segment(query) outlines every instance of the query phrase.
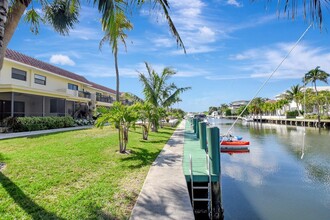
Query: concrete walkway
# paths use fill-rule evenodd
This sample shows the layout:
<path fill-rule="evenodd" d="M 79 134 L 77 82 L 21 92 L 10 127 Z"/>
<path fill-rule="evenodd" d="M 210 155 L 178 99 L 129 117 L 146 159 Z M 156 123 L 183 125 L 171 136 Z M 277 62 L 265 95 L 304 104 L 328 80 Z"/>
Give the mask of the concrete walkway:
<path fill-rule="evenodd" d="M 152 220 L 154 219 L 159 220 L 168 219 L 179 220 L 183 219 L 187 220 L 194 219 L 193 209 L 192 209 L 188 192 L 185 178 L 183 174 L 182 163 L 184 139 L 185 120 L 179 126 L 156 159 L 150 169 L 139 196 L 131 214 L 130 220 Z"/>
<path fill-rule="evenodd" d="M 27 132 L 23 132 L 7 133 L 0 133 L 0 140 L 4 139 L 8 139 L 22 137 L 33 136 L 46 134 L 62 132 L 67 131 L 78 130 L 87 129 L 92 127 L 94 126 L 80 126 L 76 127 L 73 127 L 56 129 L 44 130 Z"/>

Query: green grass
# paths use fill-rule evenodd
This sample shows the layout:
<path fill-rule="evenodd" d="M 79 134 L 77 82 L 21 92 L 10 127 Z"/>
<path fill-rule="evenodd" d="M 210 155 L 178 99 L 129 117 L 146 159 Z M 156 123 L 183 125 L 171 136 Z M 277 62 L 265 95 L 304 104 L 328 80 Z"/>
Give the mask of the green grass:
<path fill-rule="evenodd" d="M 129 155 L 118 154 L 118 133 L 108 126 L 103 129 L 97 128 L 46 135 L 34 137 L 20 138 L 0 141 L 0 162 L 6 162 L 6 168 L 0 172 L 0 219 L 122 219 L 128 219 L 142 186 L 151 164 L 155 159 L 175 129 L 169 128 L 160 129 L 159 133 L 150 133 L 149 141 L 143 141 L 140 129 L 134 130 L 129 133 L 129 140 L 128 149 L 132 151 Z"/>

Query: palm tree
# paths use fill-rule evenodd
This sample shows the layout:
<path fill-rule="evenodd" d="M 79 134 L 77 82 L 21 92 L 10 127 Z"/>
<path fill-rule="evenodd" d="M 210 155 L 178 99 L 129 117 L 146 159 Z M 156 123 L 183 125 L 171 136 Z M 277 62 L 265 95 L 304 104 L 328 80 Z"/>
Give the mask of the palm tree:
<path fill-rule="evenodd" d="M 259 115 L 260 117 L 260 121 L 262 121 L 262 114 L 261 116 L 262 111 L 262 107 L 264 103 L 264 100 L 260 97 L 256 97 L 258 98 L 254 98 L 248 107 L 249 112 L 250 112 L 257 116 Z"/>
<path fill-rule="evenodd" d="M 0 71 L 2 68 L 6 49 L 23 15 L 25 15 L 24 20 L 31 24 L 31 31 L 37 34 L 40 21 L 47 21 L 58 32 L 63 35 L 69 34 L 69 30 L 73 28 L 74 24 L 78 22 L 78 15 L 81 0 L 10 0 L 12 1 L 5 0 L 1 0 L 0 5 Z M 131 11 L 135 5 L 141 6 L 147 2 L 157 7 L 152 7 L 162 11 L 168 23 L 169 28 L 179 46 L 186 52 L 183 42 L 170 16 L 169 11 L 170 7 L 167 0 L 154 0 L 150 1 L 132 0 L 93 0 L 93 5 L 96 6 L 101 14 L 102 26 L 106 25 L 109 27 L 114 26 L 116 15 L 119 12 L 131 14 Z M 42 18 L 38 11 L 33 8 L 33 2 L 40 3 L 42 6 L 42 13 L 46 17 Z M 31 5 L 32 5 L 31 9 L 25 10 Z"/>
<path fill-rule="evenodd" d="M 8 7 L 8 0 L 4 0 L 0 2 L 0 47 L 4 46 L 3 45 L 3 39 L 5 27 L 6 19 L 7 19 Z"/>
<path fill-rule="evenodd" d="M 192 88 L 186 87 L 179 88 L 173 83 L 168 84 L 169 79 L 177 73 L 174 70 L 168 67 L 164 68 L 160 75 L 155 72 L 148 63 L 145 63 L 147 69 L 148 75 L 142 74 L 144 73 L 139 73 L 139 78 L 143 85 L 143 92 L 145 97 L 145 101 L 150 103 L 154 107 L 155 115 L 152 121 L 152 130 L 157 132 L 158 130 L 159 118 L 159 114 L 156 112 L 162 107 L 166 108 L 179 101 L 179 95 L 183 92 Z"/>
<path fill-rule="evenodd" d="M 118 58 L 118 41 L 120 40 L 124 45 L 126 51 L 126 44 L 125 40 L 127 37 L 126 33 L 125 35 L 125 30 L 131 30 L 133 27 L 129 20 L 128 20 L 123 12 L 118 12 L 115 16 L 115 22 L 109 26 L 107 25 L 109 24 L 103 24 L 103 28 L 106 32 L 105 36 L 102 39 L 99 46 L 101 50 L 101 48 L 105 42 L 109 42 L 112 48 L 112 52 L 114 56 L 115 65 L 116 77 L 116 101 L 119 102 L 120 100 L 119 95 L 120 97 L 119 86 L 119 79 Z"/>
<path fill-rule="evenodd" d="M 288 100 L 289 101 L 294 101 L 296 104 L 297 110 L 300 117 L 301 115 L 301 113 L 299 108 L 300 104 L 300 101 L 302 97 L 302 87 L 299 84 L 291 86 L 290 90 L 286 90 L 286 97 Z"/>
<path fill-rule="evenodd" d="M 30 28 L 33 33 L 37 34 L 38 32 L 39 24 L 41 20 L 48 22 L 52 26 L 56 32 L 58 32 L 63 35 L 68 34 L 69 30 L 73 28 L 74 24 L 78 22 L 79 1 L 63 0 L 55 0 L 50 3 L 46 0 L 37 0 L 41 3 L 44 15 L 43 19 L 33 7 L 28 10 L 25 9 L 31 4 L 32 0 L 14 0 L 9 2 L 9 9 L 7 15 L 3 9 L 0 9 L 2 18 L 6 20 L 4 27 L 4 32 L 2 36 L 1 35 L 3 41 L 0 47 L 0 70 L 2 69 L 5 52 L 10 41 L 15 31 L 22 16 L 25 14 L 24 20 L 32 25 Z M 70 2 L 70 5 L 67 3 Z M 1 29 L 1 23 L 0 26 Z"/>
<path fill-rule="evenodd" d="M 303 79 L 304 84 L 307 85 L 308 83 L 312 83 L 312 85 L 314 85 L 315 92 L 317 97 L 318 97 L 318 93 L 316 83 L 318 81 L 320 81 L 328 84 L 327 79 L 330 75 L 326 72 L 322 70 L 321 70 L 319 66 L 318 66 L 314 69 L 313 69 L 306 73 L 304 78 Z M 318 125 L 320 128 L 320 105 L 319 101 L 317 101 L 317 105 L 318 121 Z"/>

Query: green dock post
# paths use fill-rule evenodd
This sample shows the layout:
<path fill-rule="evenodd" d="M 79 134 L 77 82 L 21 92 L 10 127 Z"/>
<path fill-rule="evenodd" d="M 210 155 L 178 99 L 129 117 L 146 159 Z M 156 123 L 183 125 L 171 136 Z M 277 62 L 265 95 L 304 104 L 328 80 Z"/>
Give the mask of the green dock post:
<path fill-rule="evenodd" d="M 206 150 L 207 146 L 206 135 L 206 123 L 204 122 L 199 122 L 199 126 L 200 140 L 200 145 L 201 149 L 202 149 Z"/>
<path fill-rule="evenodd" d="M 199 119 L 196 119 L 196 136 L 198 140 L 200 136 L 199 123 Z"/>
<path fill-rule="evenodd" d="M 196 129 L 197 119 L 193 118 L 193 132 L 196 133 Z"/>
<path fill-rule="evenodd" d="M 210 170 L 212 175 L 217 175 L 217 177 L 220 173 L 220 147 L 219 132 L 219 128 L 217 127 L 208 127 L 207 130 L 207 136 L 208 148 L 208 152 L 210 159 Z"/>

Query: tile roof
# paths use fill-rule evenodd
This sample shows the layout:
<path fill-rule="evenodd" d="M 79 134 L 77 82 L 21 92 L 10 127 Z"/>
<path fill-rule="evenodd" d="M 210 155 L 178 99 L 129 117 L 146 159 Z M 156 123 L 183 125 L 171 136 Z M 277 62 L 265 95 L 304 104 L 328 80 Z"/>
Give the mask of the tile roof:
<path fill-rule="evenodd" d="M 92 86 L 93 87 L 97 89 L 98 89 L 109 92 L 111 93 L 116 94 L 116 91 L 112 89 L 106 87 L 95 83 L 90 81 L 89 82 Z"/>
<path fill-rule="evenodd" d="M 46 71 L 75 80 L 88 84 L 90 84 L 95 88 L 112 93 L 116 94 L 116 91 L 112 89 L 106 87 L 87 80 L 85 77 L 60 68 L 44 62 L 28 56 L 13 50 L 9 49 L 7 49 L 5 55 L 6 58 L 12 60 L 32 66 Z"/>

